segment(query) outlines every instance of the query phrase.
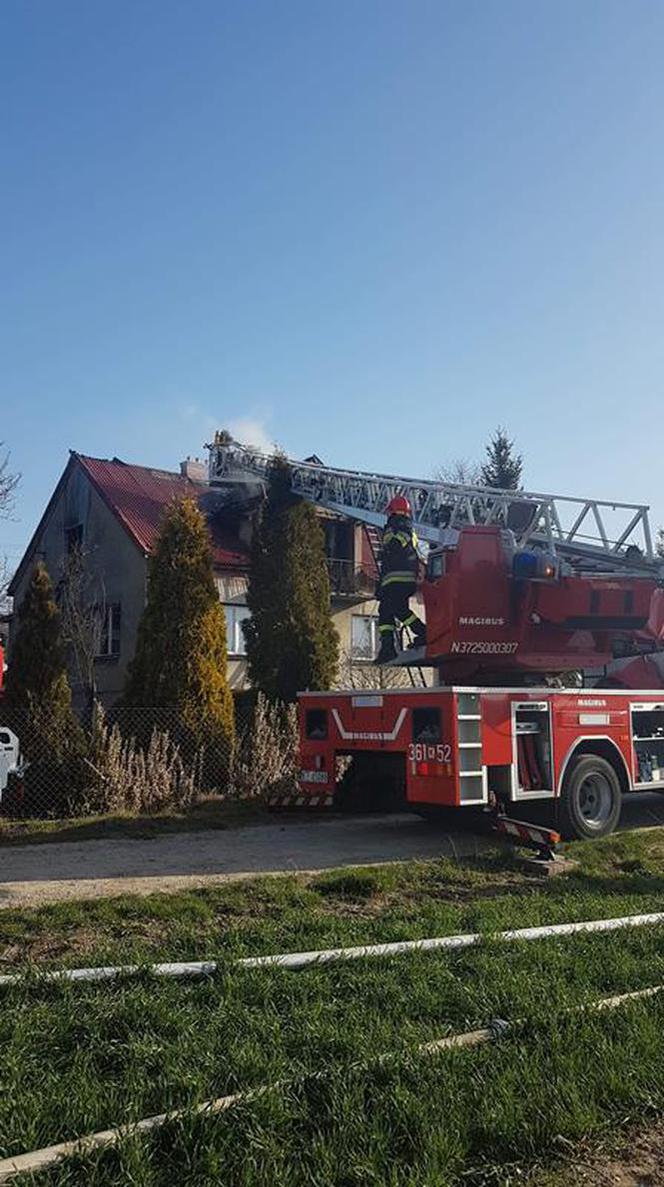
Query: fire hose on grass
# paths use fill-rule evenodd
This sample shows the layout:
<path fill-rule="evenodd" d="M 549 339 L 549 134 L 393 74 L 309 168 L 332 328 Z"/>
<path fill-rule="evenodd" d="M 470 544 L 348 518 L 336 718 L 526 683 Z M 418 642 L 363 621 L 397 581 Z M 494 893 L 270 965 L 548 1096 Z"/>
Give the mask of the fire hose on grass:
<path fill-rule="evenodd" d="M 69 1157 L 90 1155 L 97 1151 L 113 1147 L 130 1138 L 156 1130 L 169 1123 L 196 1116 L 214 1116 L 224 1113 L 240 1102 L 249 1103 L 269 1093 L 276 1092 L 313 1078 L 322 1078 L 326 1072 L 320 1071 L 311 1075 L 281 1080 L 206 1101 L 192 1107 L 177 1109 L 26 1153 L 0 1160 L 0 1184 L 7 1183 L 20 1174 L 33 1173 L 54 1167 Z M 471 1048 L 491 1042 L 510 1034 L 525 1024 L 526 1020 L 518 1019 L 509 1022 L 497 1018 L 484 1028 L 445 1037 L 419 1044 L 412 1053 L 417 1057 L 431 1057 L 453 1049 Z M 604 998 L 565 1010 L 564 1014 L 609 1011 L 630 1003 L 654 998 L 664 990 L 664 984 Z M 368 1068 L 382 1065 L 398 1059 L 397 1053 L 387 1052 L 361 1066 Z"/>
<path fill-rule="evenodd" d="M 396 956 L 413 952 L 454 951 L 473 947 L 487 940 L 497 940 L 502 942 L 531 941 L 589 933 L 607 933 L 622 929 L 664 924 L 664 911 L 621 917 L 512 929 L 496 933 L 475 933 L 302 952 L 275 954 L 239 958 L 226 963 L 214 960 L 96 967 L 75 969 L 47 970 L 37 974 L 37 983 L 78 982 L 101 982 L 144 974 L 161 977 L 192 978 L 210 976 L 229 968 L 255 968 L 278 967 L 291 970 L 349 960 Z M 9 987 L 28 981 L 29 973 L 0 974 L 0 988 Z"/>

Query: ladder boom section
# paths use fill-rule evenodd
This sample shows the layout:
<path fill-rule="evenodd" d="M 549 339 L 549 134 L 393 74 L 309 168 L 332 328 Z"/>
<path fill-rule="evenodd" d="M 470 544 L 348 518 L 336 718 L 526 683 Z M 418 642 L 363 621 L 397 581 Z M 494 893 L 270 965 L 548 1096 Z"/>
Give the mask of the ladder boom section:
<path fill-rule="evenodd" d="M 326 467 L 314 461 L 287 460 L 291 471 L 293 492 L 328 509 L 377 527 L 383 527 L 385 507 L 394 496 L 401 493 L 410 499 L 416 531 L 424 540 L 439 543 L 442 528 L 458 529 L 471 525 L 497 525 L 512 530 L 518 548 L 538 547 L 550 550 L 576 567 L 604 572 L 616 569 L 651 572 L 656 566 L 647 505 L 530 492 L 505 490 Z M 212 484 L 248 486 L 263 484 L 273 456 L 234 441 L 227 432 L 218 433 L 209 448 L 209 477 Z"/>

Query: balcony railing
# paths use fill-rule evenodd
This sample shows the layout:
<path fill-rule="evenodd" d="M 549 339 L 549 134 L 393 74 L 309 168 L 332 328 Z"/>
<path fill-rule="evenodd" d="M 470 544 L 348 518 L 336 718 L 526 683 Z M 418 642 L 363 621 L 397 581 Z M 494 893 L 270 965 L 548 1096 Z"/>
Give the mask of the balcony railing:
<path fill-rule="evenodd" d="M 373 597 L 375 591 L 377 578 L 356 565 L 355 561 L 344 559 L 327 558 L 327 562 L 332 596 L 362 600 Z"/>

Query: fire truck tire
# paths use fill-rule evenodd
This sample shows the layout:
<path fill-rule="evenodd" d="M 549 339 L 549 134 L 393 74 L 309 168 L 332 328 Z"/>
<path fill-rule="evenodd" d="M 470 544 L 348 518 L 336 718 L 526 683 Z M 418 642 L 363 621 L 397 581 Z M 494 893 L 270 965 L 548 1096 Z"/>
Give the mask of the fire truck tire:
<path fill-rule="evenodd" d="M 560 830 L 565 837 L 579 839 L 599 838 L 614 831 L 620 817 L 622 793 L 619 777 L 611 764 L 600 756 L 585 754 L 572 761 L 565 776 L 560 801 Z"/>

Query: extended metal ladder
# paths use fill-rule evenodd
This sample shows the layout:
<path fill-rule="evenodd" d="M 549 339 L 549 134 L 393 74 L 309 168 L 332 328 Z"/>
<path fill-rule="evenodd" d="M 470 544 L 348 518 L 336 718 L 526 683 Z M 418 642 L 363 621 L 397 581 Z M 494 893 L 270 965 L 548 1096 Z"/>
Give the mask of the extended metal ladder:
<path fill-rule="evenodd" d="M 373 528 L 383 528 L 385 507 L 395 494 L 407 495 L 413 508 L 415 528 L 421 538 L 435 544 L 440 542 L 442 528 L 459 528 L 466 525 L 497 524 L 512 530 L 517 547 L 543 547 L 567 561 L 576 569 L 604 573 L 618 570 L 650 574 L 661 565 L 654 553 L 647 506 L 522 491 L 509 491 L 327 467 L 314 460 L 306 462 L 288 459 L 293 493 Z M 227 432 L 218 432 L 209 448 L 209 479 L 211 484 L 255 489 L 265 481 L 273 456 L 236 442 Z"/>
<path fill-rule="evenodd" d="M 364 527 L 369 545 L 376 568 L 378 569 L 380 564 L 380 558 L 382 547 L 382 532 L 377 528 L 369 524 L 364 524 Z"/>

